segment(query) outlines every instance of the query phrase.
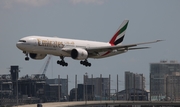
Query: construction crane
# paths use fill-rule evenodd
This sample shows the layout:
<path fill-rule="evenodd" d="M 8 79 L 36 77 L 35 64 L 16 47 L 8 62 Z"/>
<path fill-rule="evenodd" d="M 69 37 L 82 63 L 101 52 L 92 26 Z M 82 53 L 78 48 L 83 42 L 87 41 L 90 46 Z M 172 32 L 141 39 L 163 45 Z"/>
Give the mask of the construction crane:
<path fill-rule="evenodd" d="M 44 66 L 43 67 L 40 71 L 43 73 L 41 74 L 45 74 L 47 70 L 48 66 L 52 56 L 50 55 L 49 55 Z M 42 71 L 42 69 L 43 69 L 43 70 Z"/>

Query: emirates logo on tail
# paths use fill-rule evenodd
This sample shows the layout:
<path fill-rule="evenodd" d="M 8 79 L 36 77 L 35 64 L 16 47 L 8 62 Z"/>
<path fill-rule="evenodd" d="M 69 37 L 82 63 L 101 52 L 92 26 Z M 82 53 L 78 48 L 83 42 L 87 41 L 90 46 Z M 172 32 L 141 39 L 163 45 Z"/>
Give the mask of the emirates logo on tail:
<path fill-rule="evenodd" d="M 109 43 L 112 45 L 117 45 L 121 43 L 122 43 L 123 40 L 125 35 L 125 32 L 127 28 L 129 20 L 124 20 L 116 32 L 112 38 Z"/>

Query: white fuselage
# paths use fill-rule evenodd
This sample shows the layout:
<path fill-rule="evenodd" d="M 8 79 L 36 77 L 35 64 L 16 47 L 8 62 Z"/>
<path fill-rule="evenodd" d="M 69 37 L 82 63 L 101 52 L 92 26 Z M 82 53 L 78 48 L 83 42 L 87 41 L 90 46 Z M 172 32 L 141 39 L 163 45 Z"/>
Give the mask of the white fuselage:
<path fill-rule="evenodd" d="M 80 48 L 85 49 L 97 47 L 111 46 L 111 44 L 103 42 L 91 41 L 84 40 L 68 39 L 56 37 L 52 37 L 36 36 L 28 36 L 23 38 L 16 44 L 19 49 L 23 51 L 30 53 L 48 54 L 58 56 L 70 57 L 72 56 L 68 53 L 64 51 L 62 51 L 62 48 Z M 113 51 L 99 52 L 94 56 L 90 56 L 87 58 L 102 58 L 111 56 L 126 52 L 127 51 L 125 51 L 111 50 Z M 21 42 L 24 40 L 26 42 Z"/>
<path fill-rule="evenodd" d="M 125 34 L 129 21 L 130 20 L 124 20 L 118 29 L 112 37 L 109 42 L 101 42 L 84 40 L 70 39 L 54 37 L 36 36 L 28 36 L 20 39 L 16 44 L 17 47 L 26 55 L 25 60 L 28 62 L 29 58 L 38 60 L 43 59 L 48 55 L 52 55 L 59 56 L 61 60 L 57 60 L 57 64 L 64 66 L 68 66 L 68 62 L 65 62 L 64 57 L 70 57 L 73 59 L 77 60 L 81 60 L 80 63 L 81 64 L 87 67 L 91 67 L 91 63 L 89 63 L 87 59 L 90 58 L 103 58 L 112 56 L 127 52 L 128 50 L 145 49 L 150 47 L 137 47 L 135 46 L 141 45 L 159 42 L 163 40 L 159 40 L 148 42 L 136 43 L 124 45 L 122 45 L 123 39 L 124 41 Z"/>

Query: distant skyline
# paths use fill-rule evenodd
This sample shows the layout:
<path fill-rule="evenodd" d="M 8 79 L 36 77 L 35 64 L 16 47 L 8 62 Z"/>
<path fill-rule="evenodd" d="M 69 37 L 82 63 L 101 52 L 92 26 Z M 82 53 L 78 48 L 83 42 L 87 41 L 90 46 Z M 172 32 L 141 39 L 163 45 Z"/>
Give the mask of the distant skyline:
<path fill-rule="evenodd" d="M 161 60 L 173 60 L 180 61 L 180 49 L 177 47 L 180 46 L 180 31 L 179 33 L 180 25 L 180 12 L 179 14 L 180 6 L 180 0 L 169 1 L 171 0 L 148 0 L 150 1 L 138 0 L 134 1 L 128 0 L 125 1 L 117 0 L 48 0 L 0 0 L 0 47 L 1 51 L 0 60 L 1 61 L 0 68 L 1 75 L 9 73 L 9 67 L 12 65 L 19 65 L 21 68 L 20 76 L 35 74 L 39 73 L 46 60 L 46 58 L 42 60 L 35 60 L 31 59 L 28 62 L 24 60 L 25 56 L 20 50 L 16 48 L 16 43 L 20 38 L 31 35 L 53 36 L 78 39 L 93 40 L 108 42 L 111 38 L 123 20 L 126 19 L 130 20 L 127 29 L 123 44 L 127 44 L 150 41 L 161 39 L 166 41 L 153 44 L 145 45 L 152 48 L 148 49 L 131 51 L 116 56 L 98 60 L 94 59 L 89 59 L 93 66 L 87 68 L 79 64 L 79 61 L 68 58 L 64 58 L 70 65 L 67 67 L 63 67 L 56 64 L 56 62 L 60 57 L 54 57 L 52 58 L 46 73 L 48 78 L 57 78 L 57 74 L 64 78 L 69 74 L 69 88 L 74 87 L 74 81 L 76 73 L 80 79 L 86 72 L 90 75 L 93 74 L 96 78 L 101 74 L 106 77 L 111 74 L 112 83 L 111 88 L 116 88 L 116 83 L 113 85 L 116 80 L 116 76 L 118 73 L 120 81 L 124 81 L 124 71 L 130 71 L 134 73 L 143 73 L 146 79 L 146 87 L 149 88 L 149 83 L 150 63 L 157 62 Z M 119 85 L 119 91 L 123 87 Z M 81 83 L 84 80 L 77 80 Z"/>

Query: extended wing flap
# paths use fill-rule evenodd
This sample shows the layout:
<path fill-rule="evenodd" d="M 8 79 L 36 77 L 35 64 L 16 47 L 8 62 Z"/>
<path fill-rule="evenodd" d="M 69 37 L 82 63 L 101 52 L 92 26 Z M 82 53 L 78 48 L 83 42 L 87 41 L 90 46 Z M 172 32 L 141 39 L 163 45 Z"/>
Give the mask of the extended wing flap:
<path fill-rule="evenodd" d="M 142 49 L 146 49 L 151 47 L 138 47 L 136 48 L 130 48 L 127 50 L 131 50 Z"/>

